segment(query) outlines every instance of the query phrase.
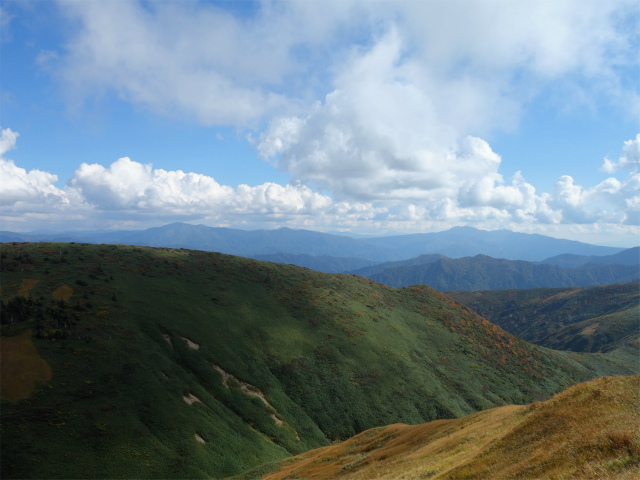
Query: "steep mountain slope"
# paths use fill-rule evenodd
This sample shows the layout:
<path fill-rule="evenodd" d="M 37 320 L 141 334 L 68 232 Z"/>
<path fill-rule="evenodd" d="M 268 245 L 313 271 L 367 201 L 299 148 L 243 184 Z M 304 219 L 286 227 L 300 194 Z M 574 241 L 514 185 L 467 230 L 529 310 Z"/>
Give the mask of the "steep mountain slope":
<path fill-rule="evenodd" d="M 575 386 L 545 402 L 522 406 L 502 407 L 474 414 L 461 419 L 443 420 L 412 426 L 400 424 L 370 430 L 339 444 L 307 452 L 299 456 L 257 469 L 243 477 L 264 479 L 305 478 L 325 479 L 342 478 L 356 479 L 387 478 L 419 479 L 428 478 L 436 480 L 467 478 L 481 479 L 531 479 L 552 478 L 575 479 L 637 479 L 640 475 L 640 376 L 602 378 Z"/>
<path fill-rule="evenodd" d="M 640 284 L 635 283 L 585 288 L 533 289 L 527 290 L 461 291 L 451 291 L 447 293 L 492 322 L 519 337 L 535 343 L 560 349 L 579 351 L 608 351 L 617 342 L 639 331 Z"/>
<path fill-rule="evenodd" d="M 387 264 L 375 266 L 373 271 L 384 269 L 378 273 L 367 274 L 367 270 L 352 272 L 390 286 L 399 287 L 420 284 L 424 284 L 440 290 L 466 290 L 525 289 L 545 287 L 584 286 L 639 281 L 640 271 L 636 265 L 586 265 L 575 269 L 521 261 L 498 259 L 481 255 L 457 259 L 441 258 L 431 262 L 406 266 L 390 266 L 386 269 Z"/>
<path fill-rule="evenodd" d="M 600 256 L 587 256 L 571 254 L 564 254 L 545 259 L 539 263 L 558 265 L 558 266 L 574 268 L 591 263 L 592 264 L 619 264 L 640 266 L 640 247 L 633 247 L 612 255 Z"/>
<path fill-rule="evenodd" d="M 173 477 L 194 478 L 232 476 L 256 465 L 349 437 L 371 427 L 399 422 L 414 423 L 461 416 L 504 403 L 524 403 L 549 397 L 569 385 L 600 374 L 633 373 L 635 369 L 601 355 L 570 355 L 533 346 L 508 334 L 446 296 L 427 287 L 391 289 L 357 276 L 322 274 L 305 269 L 206 252 L 109 245 L 17 244 L 1 245 L 2 345 L 2 478 Z"/>

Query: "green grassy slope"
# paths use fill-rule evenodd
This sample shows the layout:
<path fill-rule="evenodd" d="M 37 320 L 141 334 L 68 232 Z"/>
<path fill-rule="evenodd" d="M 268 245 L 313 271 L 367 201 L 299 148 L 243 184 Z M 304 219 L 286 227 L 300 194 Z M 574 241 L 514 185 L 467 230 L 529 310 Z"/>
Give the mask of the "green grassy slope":
<path fill-rule="evenodd" d="M 300 268 L 205 252 L 108 245 L 50 244 L 2 244 L 2 339 L 32 329 L 35 348 L 52 367 L 52 380 L 38 388 L 29 399 L 2 402 L 2 478 L 180 477 L 185 478 L 221 477 L 236 474 L 257 465 L 349 437 L 371 427 L 398 422 L 413 423 L 458 416 L 505 403 L 523 403 L 544 398 L 598 373 L 630 373 L 628 368 L 600 356 L 572 356 L 536 347 L 508 334 L 446 296 L 427 287 L 392 289 L 359 277 L 323 274 Z M 14 359 L 2 357 L 3 367 Z"/>

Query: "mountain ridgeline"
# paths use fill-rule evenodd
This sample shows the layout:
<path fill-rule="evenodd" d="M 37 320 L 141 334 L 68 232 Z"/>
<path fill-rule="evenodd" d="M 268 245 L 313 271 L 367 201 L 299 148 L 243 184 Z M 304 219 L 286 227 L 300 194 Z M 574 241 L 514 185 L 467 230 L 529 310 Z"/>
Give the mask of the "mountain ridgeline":
<path fill-rule="evenodd" d="M 349 272 L 363 276 L 386 285 L 397 287 L 421 284 L 428 285 L 439 290 L 484 290 L 507 289 L 527 289 L 545 287 L 558 287 L 600 285 L 618 283 L 636 282 L 640 280 L 640 269 L 638 264 L 598 264 L 590 263 L 574 268 L 562 267 L 555 265 L 493 258 L 483 255 L 454 259 L 432 255 L 424 255 L 411 262 L 398 262 L 381 264 Z"/>
<path fill-rule="evenodd" d="M 589 264 L 615 264 L 640 265 L 640 247 L 634 247 L 622 251 L 616 254 L 601 256 L 593 255 L 589 256 L 570 254 L 565 254 L 549 258 L 540 263 L 556 265 L 566 267 L 574 268 Z"/>
<path fill-rule="evenodd" d="M 196 478 L 233 476 L 251 468 L 353 436 L 370 428 L 401 422 L 411 424 L 462 416 L 497 406 L 543 400 L 573 384 L 601 375 L 637 373 L 637 366 L 606 355 L 555 352 L 518 339 L 447 296 L 428 287 L 390 288 L 358 276 L 325 274 L 297 267 L 207 252 L 131 246 L 40 243 L 2 244 L 1 266 L 2 378 L 2 478 L 86 478 L 95 477 Z"/>
<path fill-rule="evenodd" d="M 26 234 L 10 232 L 0 232 L 0 242 L 38 242 L 42 241 L 99 243 L 196 249 L 249 257 L 277 254 L 323 256 L 368 260 L 376 263 L 411 259 L 424 254 L 438 254 L 451 258 L 481 255 L 515 260 L 540 261 L 558 255 L 569 254 L 581 256 L 602 256 L 616 254 L 624 249 L 620 248 L 598 246 L 534 234 L 515 233 L 506 230 L 484 231 L 469 227 L 457 227 L 441 232 L 366 238 L 354 238 L 344 235 L 328 234 L 306 230 L 294 230 L 286 228 L 253 231 L 179 223 L 137 231 L 96 232 L 90 231 L 77 231 L 54 234 Z M 361 268 L 365 265 L 361 265 L 349 269 Z"/>

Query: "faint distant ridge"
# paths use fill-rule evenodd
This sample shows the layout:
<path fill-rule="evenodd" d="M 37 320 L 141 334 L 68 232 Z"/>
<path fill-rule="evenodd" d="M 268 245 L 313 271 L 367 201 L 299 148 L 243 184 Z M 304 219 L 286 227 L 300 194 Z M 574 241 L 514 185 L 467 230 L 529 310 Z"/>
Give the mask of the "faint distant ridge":
<path fill-rule="evenodd" d="M 364 267 L 356 270 L 350 271 L 348 273 L 362 276 L 367 278 L 371 278 L 376 275 L 381 275 L 386 269 L 407 268 L 421 266 L 431 264 L 436 262 L 439 260 L 449 260 L 449 258 L 439 254 L 424 254 L 411 259 L 392 262 L 379 263 L 372 266 Z"/>
<path fill-rule="evenodd" d="M 545 287 L 566 287 L 600 285 L 619 283 L 636 282 L 640 280 L 640 270 L 638 265 L 606 264 L 590 264 L 575 268 L 560 267 L 556 265 L 540 264 L 531 262 L 493 258 L 485 255 L 454 259 L 442 257 L 433 261 L 412 265 L 396 266 L 398 263 L 388 263 L 350 272 L 393 287 L 402 287 L 423 284 L 439 290 L 485 290 L 508 289 L 525 289 Z"/>
<path fill-rule="evenodd" d="M 303 254 L 295 255 L 297 254 L 278 253 L 276 254 L 261 254 L 249 256 L 250 258 L 277 263 L 294 265 L 326 273 L 339 273 L 369 267 L 375 268 L 376 262 L 372 260 L 367 260 L 359 258 L 348 258 L 325 255 L 317 256 Z"/>
<path fill-rule="evenodd" d="M 403 252 L 403 259 L 415 257 L 428 253 L 437 253 L 450 258 L 473 256 L 480 254 L 498 258 L 516 260 L 539 261 L 557 255 L 568 253 L 579 255 L 610 255 L 620 252 L 623 248 L 597 246 L 576 241 L 561 239 L 535 234 L 519 233 L 506 230 L 486 231 L 467 226 L 463 226 L 436 233 L 425 233 L 397 236 L 373 238 L 368 240 L 372 245 L 385 246 Z"/>
<path fill-rule="evenodd" d="M 71 232 L 26 234 L 10 232 L 0 232 L 0 242 L 39 242 L 43 241 L 120 244 L 204 250 L 249 257 L 279 254 L 321 256 L 362 259 L 378 263 L 407 260 L 426 254 L 437 254 L 452 258 L 482 255 L 513 260 L 540 261 L 564 254 L 584 256 L 611 255 L 621 252 L 623 248 L 597 246 L 575 241 L 558 239 L 541 235 L 510 232 L 506 230 L 484 231 L 469 227 L 457 227 L 441 232 L 369 238 L 330 234 L 306 230 L 296 230 L 288 228 L 249 231 L 237 229 L 180 223 L 171 224 L 137 231 L 75 231 Z M 334 267 L 323 265 L 313 259 L 320 270 Z M 310 263 L 310 259 L 298 259 Z"/>
<path fill-rule="evenodd" d="M 633 247 L 612 255 L 599 256 L 593 255 L 588 256 L 572 254 L 564 254 L 552 257 L 544 260 L 539 263 L 550 264 L 565 267 L 570 267 L 574 268 L 589 264 L 613 264 L 636 265 L 640 265 L 640 247 Z"/>

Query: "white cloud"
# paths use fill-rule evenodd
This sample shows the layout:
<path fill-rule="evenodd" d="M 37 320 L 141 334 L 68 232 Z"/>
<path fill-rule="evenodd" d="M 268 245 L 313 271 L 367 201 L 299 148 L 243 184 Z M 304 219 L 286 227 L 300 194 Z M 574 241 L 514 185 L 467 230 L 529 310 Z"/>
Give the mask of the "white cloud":
<path fill-rule="evenodd" d="M 614 178 L 607 178 L 596 186 L 588 188 L 575 184 L 573 178 L 567 175 L 563 176 L 556 182 L 554 190 L 548 200 L 549 205 L 562 216 L 561 223 L 572 224 L 588 224 L 597 223 L 638 225 L 640 220 L 640 173 L 634 171 L 622 182 Z"/>
<path fill-rule="evenodd" d="M 9 128 L 2 130 L 0 137 L 0 156 L 2 156 L 7 152 L 15 148 L 16 148 L 17 137 L 19 136 L 19 133 L 13 131 Z"/>
<path fill-rule="evenodd" d="M 385 182 L 395 182 L 395 197 L 375 196 L 378 178 L 375 172 L 367 177 L 372 183 L 361 198 L 334 199 L 301 183 L 282 185 L 271 183 L 253 186 L 241 185 L 236 188 L 219 184 L 211 177 L 197 173 L 156 169 L 150 164 L 142 164 L 125 157 L 106 167 L 98 164 L 81 164 L 62 190 L 56 187 L 57 175 L 39 170 L 28 171 L 0 156 L 0 203 L 2 207 L 1 221 L 6 225 L 41 226 L 49 222 L 57 226 L 92 228 L 116 226 L 142 227 L 179 220 L 186 221 L 199 220 L 218 225 L 245 226 L 249 228 L 287 226 L 324 230 L 347 229 L 374 232 L 413 232 L 445 229 L 452 225 L 471 224 L 485 229 L 505 228 L 526 231 L 536 225 L 540 232 L 552 232 L 551 227 L 562 225 L 602 232 L 614 229 L 620 235 L 624 226 L 627 235 L 640 233 L 640 172 L 631 172 L 624 181 L 611 177 L 592 187 L 579 186 L 570 175 L 561 176 L 551 193 L 540 193 L 517 172 L 507 185 L 497 170 L 501 160 L 484 140 L 465 136 L 455 150 L 446 150 L 448 165 L 462 180 L 435 169 L 436 163 L 426 163 L 435 180 L 431 187 L 420 180 L 420 158 L 414 161 L 396 161 L 388 155 L 382 167 L 393 175 Z M 16 147 L 17 132 L 5 128 L 0 137 L 0 151 L 4 153 Z M 419 183 L 397 181 L 412 164 Z M 453 195 L 439 196 L 433 192 L 451 190 Z M 303 136 L 307 124 L 303 122 L 298 133 Z M 347 165 L 342 165 L 343 171 L 355 171 Z M 430 202 L 423 199 L 428 195 L 434 195 Z M 353 123 L 353 131 L 358 131 L 358 125 Z M 359 177 L 345 180 L 358 182 Z"/>
<path fill-rule="evenodd" d="M 126 157 L 118 160 L 106 168 L 98 164 L 82 164 L 67 184 L 68 188 L 79 192 L 87 202 L 101 209 L 137 209 L 144 210 L 166 208 L 191 208 L 200 207 L 222 201 L 231 194 L 233 189 L 219 185 L 213 178 L 198 174 L 176 171 L 168 172 L 161 169 L 153 170 L 152 165 L 143 165 Z"/>
<path fill-rule="evenodd" d="M 13 161 L 0 158 L 0 177 L 2 180 L 0 188 L 0 205 L 4 207 L 10 205 L 16 205 L 21 209 L 47 205 L 65 203 L 66 200 L 64 192 L 55 187 L 54 183 L 58 180 L 57 176 L 49 173 L 34 169 L 28 172 L 24 169 L 16 166 Z"/>
<path fill-rule="evenodd" d="M 213 5 L 194 1 L 172 2 L 109 2 L 59 1 L 59 6 L 77 28 L 73 30 L 65 49 L 60 55 L 57 70 L 72 100 L 81 103 L 84 97 L 107 91 L 116 92 L 122 99 L 161 113 L 193 116 L 204 125 L 232 125 L 246 127 L 271 112 L 297 108 L 296 95 L 285 94 L 295 82 L 288 82 L 290 77 L 304 75 L 312 64 L 325 64 L 315 54 L 300 54 L 309 47 L 314 50 L 331 48 L 341 19 L 350 18 L 350 1 L 334 5 L 332 9 L 314 2 L 275 3 L 263 2 L 257 12 L 248 19 Z"/>
<path fill-rule="evenodd" d="M 621 155 L 617 162 L 612 161 L 607 158 L 604 159 L 604 163 L 600 170 L 610 173 L 614 173 L 616 170 L 623 169 L 637 169 L 640 164 L 640 134 L 637 134 L 635 139 L 625 141 L 623 146 Z"/>
<path fill-rule="evenodd" d="M 402 31 L 404 36 L 399 39 L 406 84 L 431 103 L 430 107 L 442 121 L 464 132 L 516 126 L 522 106 L 548 84 L 562 92 L 558 100 L 588 102 L 600 97 L 626 105 L 634 113 L 639 99 L 634 87 L 623 83 L 617 69 L 638 65 L 637 37 L 620 21 L 638 9 L 635 0 L 598 1 L 594 0 L 519 2 L 262 2 L 247 18 L 203 2 L 87 2 L 59 1 L 59 5 L 72 21 L 66 49 L 60 53 L 57 71 L 74 98 L 112 90 L 126 100 L 158 112 L 194 115 L 202 124 L 247 126 L 274 112 L 293 109 L 300 113 L 333 89 L 331 83 L 350 68 L 383 33 Z"/>
<path fill-rule="evenodd" d="M 271 183 L 255 186 L 241 185 L 236 188 L 221 185 L 212 178 L 201 174 L 153 169 L 152 165 L 144 165 L 125 157 L 118 160 L 106 168 L 97 164 L 82 164 L 67 184 L 67 190 L 75 192 L 97 210 L 122 210 L 144 214 L 155 213 L 159 215 L 173 214 L 186 215 L 219 215 L 224 216 L 258 214 L 266 215 L 287 214 L 313 214 L 331 205 L 331 199 L 301 185 L 282 185 Z"/>
<path fill-rule="evenodd" d="M 393 28 L 377 40 L 372 48 L 355 51 L 347 68 L 336 77 L 334 90 L 304 116 L 283 116 L 273 119 L 255 143 L 261 156 L 302 182 L 329 189 L 337 201 L 364 202 L 387 207 L 383 214 L 392 219 L 471 221 L 497 220 L 523 222 L 584 224 L 600 221 L 622 221 L 626 207 L 615 214 L 610 211 L 610 205 L 634 204 L 626 197 L 621 200 L 609 191 L 616 186 L 611 178 L 590 190 L 574 184 L 571 176 L 562 176 L 551 193 L 539 192 L 518 172 L 507 186 L 499 170 L 501 159 L 483 139 L 463 133 L 473 122 L 447 112 L 447 105 L 456 108 L 455 94 L 460 88 L 447 89 L 442 72 L 430 72 L 415 55 L 438 56 L 437 51 L 407 52 L 405 38 Z M 524 66 L 540 77 L 559 77 L 581 68 L 582 63 L 574 58 L 566 65 L 560 54 L 556 62 L 546 58 L 549 45 L 560 46 L 563 38 L 552 39 L 550 44 L 540 45 L 525 15 L 515 17 L 527 34 L 521 38 L 501 24 L 489 43 L 477 46 L 462 42 L 465 48 L 481 48 L 470 59 L 487 57 L 487 63 L 498 69 L 510 67 L 512 48 L 526 49 L 528 57 L 537 59 L 532 66 Z M 612 64 L 603 52 L 608 50 L 604 46 L 595 53 L 587 48 L 595 39 L 583 40 L 573 53 L 589 64 L 590 75 L 605 74 Z M 497 99 L 485 104 L 472 88 L 465 90 L 464 101 L 479 107 L 478 111 L 459 112 L 491 118 Z M 636 158 L 637 145 L 625 142 L 625 159 Z M 554 21 L 562 23 L 576 13 L 563 8 Z M 607 46 L 621 40 L 606 28 Z M 580 15 L 582 25 L 593 25 L 597 17 Z M 571 40 L 576 36 L 575 26 L 565 24 L 566 34 Z M 534 12 L 534 23 L 548 13 L 545 9 Z M 492 60 L 491 48 L 499 44 L 501 49 Z M 452 19 L 454 32 L 465 30 Z M 515 46 L 508 41 L 511 34 L 516 35 Z M 445 70 L 455 69 L 450 64 Z"/>
<path fill-rule="evenodd" d="M 455 129 L 443 122 L 434 109 L 430 97 L 409 81 L 403 65 L 397 65 L 402 55 L 400 38 L 393 32 L 383 38 L 373 49 L 357 61 L 337 79 L 337 89 L 327 95 L 324 104 L 317 104 L 307 118 L 283 117 L 274 119 L 258 141 L 257 147 L 262 156 L 270 159 L 279 168 L 287 171 L 295 178 L 331 189 L 336 198 L 363 201 L 381 200 L 430 201 L 456 194 L 458 184 L 496 170 L 501 160 L 482 139 L 468 137 L 458 141 Z"/>
<path fill-rule="evenodd" d="M 81 164 L 62 190 L 54 186 L 58 175 L 38 170 L 27 171 L 15 165 L 13 161 L 0 157 L 0 201 L 4 221 L 18 222 L 37 219 L 42 223 L 45 212 L 49 217 L 45 219 L 61 223 L 78 222 L 84 225 L 104 226 L 101 221 L 127 218 L 138 222 L 156 219 L 214 218 L 222 222 L 244 222 L 243 218 L 260 222 L 268 221 L 272 217 L 283 221 L 300 216 L 309 217 L 331 211 L 333 201 L 328 196 L 315 192 L 305 185 L 282 185 L 270 183 L 255 186 L 241 185 L 236 188 L 219 184 L 211 177 L 202 174 L 156 169 L 150 164 L 145 165 L 124 157 L 107 167 L 97 164 Z M 0 138 L 0 153 L 14 148 L 18 134 L 6 128 Z"/>
<path fill-rule="evenodd" d="M 47 206 L 63 204 L 67 202 L 65 193 L 53 184 L 58 180 L 57 176 L 49 173 L 34 169 L 28 172 L 24 169 L 17 167 L 13 161 L 4 158 L 5 153 L 15 148 L 17 138 L 19 134 L 8 128 L 2 130 L 0 138 L 0 204 L 4 207 L 11 206 L 20 211 Z"/>

